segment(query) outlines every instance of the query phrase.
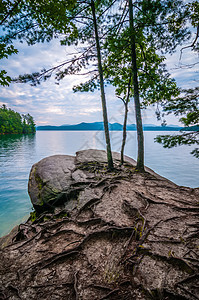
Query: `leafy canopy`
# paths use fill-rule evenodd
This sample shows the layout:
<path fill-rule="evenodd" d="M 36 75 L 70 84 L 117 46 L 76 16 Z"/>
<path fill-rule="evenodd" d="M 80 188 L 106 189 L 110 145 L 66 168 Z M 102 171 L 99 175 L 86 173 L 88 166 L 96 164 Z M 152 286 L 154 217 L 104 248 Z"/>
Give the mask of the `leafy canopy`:
<path fill-rule="evenodd" d="M 181 145 L 194 145 L 199 146 L 199 87 L 198 87 L 182 91 L 180 96 L 170 101 L 165 103 L 164 107 L 164 111 L 168 114 L 173 113 L 177 116 L 180 116 L 179 121 L 183 124 L 185 128 L 181 132 L 180 134 L 176 135 L 163 135 L 157 136 L 155 140 L 159 143 L 162 143 L 164 148 L 170 148 Z M 191 153 L 196 157 L 199 158 L 199 148 L 195 148 Z"/>

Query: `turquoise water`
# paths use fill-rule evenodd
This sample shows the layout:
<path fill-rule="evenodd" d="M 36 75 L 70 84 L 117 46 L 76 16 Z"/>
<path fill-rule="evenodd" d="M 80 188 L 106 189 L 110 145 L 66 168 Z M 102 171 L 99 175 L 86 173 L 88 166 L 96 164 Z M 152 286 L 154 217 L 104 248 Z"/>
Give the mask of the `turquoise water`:
<path fill-rule="evenodd" d="M 10 136 L 0 136 L 0 236 L 9 232 L 13 226 L 20 222 L 26 216 L 30 213 L 32 206 L 27 191 L 29 173 L 32 165 L 44 157 L 56 154 L 63 154 L 74 155 L 76 151 L 90 148 L 105 149 L 105 140 L 103 132 L 95 132 L 91 131 L 87 132 L 53 131 L 38 131 L 35 135 L 29 136 L 12 135 Z M 191 147 L 181 147 L 170 149 L 164 149 L 161 145 L 154 143 L 153 139 L 159 133 L 146 131 L 145 133 L 145 164 L 161 175 L 171 180 L 180 185 L 192 187 L 199 187 L 199 160 L 190 155 Z M 125 154 L 134 158 L 136 157 L 136 132 L 129 132 L 127 142 Z M 112 148 L 113 151 L 120 151 L 122 132 L 111 132 Z"/>

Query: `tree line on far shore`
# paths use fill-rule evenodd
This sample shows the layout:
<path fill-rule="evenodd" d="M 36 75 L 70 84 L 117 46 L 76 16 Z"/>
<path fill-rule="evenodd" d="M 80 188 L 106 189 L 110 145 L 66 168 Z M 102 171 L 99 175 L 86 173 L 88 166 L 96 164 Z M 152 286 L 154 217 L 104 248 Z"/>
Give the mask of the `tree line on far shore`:
<path fill-rule="evenodd" d="M 2 105 L 0 108 L 0 134 L 30 134 L 35 133 L 36 130 L 34 120 L 32 116 L 29 113 L 20 115 L 19 113 L 6 107 L 6 105 Z"/>

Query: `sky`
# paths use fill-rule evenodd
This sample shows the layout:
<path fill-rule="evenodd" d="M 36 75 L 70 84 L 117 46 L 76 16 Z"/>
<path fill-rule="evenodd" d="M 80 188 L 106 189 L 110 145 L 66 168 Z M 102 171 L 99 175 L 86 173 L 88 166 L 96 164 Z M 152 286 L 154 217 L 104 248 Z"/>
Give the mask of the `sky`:
<path fill-rule="evenodd" d="M 29 113 L 33 116 L 37 126 L 42 125 L 50 125 L 77 124 L 83 122 L 91 122 L 102 121 L 102 114 L 100 92 L 88 93 L 73 93 L 72 87 L 87 79 L 79 75 L 69 75 L 62 80 L 59 85 L 55 84 L 55 79 L 52 78 L 40 84 L 39 86 L 33 87 L 29 84 L 13 83 L 8 87 L 0 87 L 0 105 L 5 104 L 10 108 L 20 113 L 24 114 Z M 22 74 L 35 72 L 45 68 L 47 69 L 60 63 L 70 57 L 69 54 L 75 49 L 60 45 L 58 40 L 54 40 L 49 43 L 39 44 L 32 46 L 28 46 L 24 43 L 15 43 L 16 47 L 19 51 L 19 53 L 1 61 L 1 65 L 0 69 L 5 69 L 11 77 L 16 77 Z M 192 68 L 187 68 L 185 64 L 192 64 L 198 61 L 198 56 L 188 49 L 184 49 L 181 61 L 179 61 L 181 48 L 179 47 L 174 55 L 168 55 L 166 60 L 167 68 L 173 78 L 175 78 L 179 86 L 183 88 L 193 87 L 198 85 L 199 77 L 198 69 L 199 63 Z M 106 93 L 109 122 L 112 123 L 116 122 L 123 123 L 123 102 L 115 96 L 113 87 L 107 86 L 105 91 Z M 157 120 L 155 113 L 155 107 L 150 107 L 142 111 L 143 123 L 160 125 L 162 123 Z M 133 100 L 129 106 L 129 111 L 128 124 L 135 123 Z M 167 124 L 173 124 L 180 125 L 177 118 L 174 116 L 170 115 L 166 117 Z"/>

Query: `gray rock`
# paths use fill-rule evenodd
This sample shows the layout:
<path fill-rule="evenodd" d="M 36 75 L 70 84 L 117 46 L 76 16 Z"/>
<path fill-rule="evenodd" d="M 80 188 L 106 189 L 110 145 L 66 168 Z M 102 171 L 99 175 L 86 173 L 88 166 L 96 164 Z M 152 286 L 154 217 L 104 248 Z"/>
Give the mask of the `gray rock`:
<path fill-rule="evenodd" d="M 56 155 L 45 158 L 33 165 L 30 173 L 28 186 L 28 190 L 31 201 L 36 211 L 40 212 L 45 210 L 49 210 L 53 209 L 63 203 L 65 208 L 70 211 L 77 207 L 80 208 L 85 204 L 85 198 L 81 196 L 86 193 L 82 191 L 92 182 L 94 175 L 78 168 L 80 163 L 85 163 L 94 161 L 99 162 L 106 162 L 106 152 L 98 150 L 87 150 L 78 152 L 76 157 L 65 155 Z M 87 197 L 87 201 L 97 198 L 93 189 L 93 193 L 89 194 L 86 191 Z M 115 157 L 119 159 L 118 153 Z"/>
<path fill-rule="evenodd" d="M 62 204 L 70 211 L 77 207 L 81 207 L 85 202 L 80 194 L 91 183 L 95 180 L 95 174 L 85 169 L 81 169 L 81 165 L 85 163 L 101 163 L 103 164 L 107 162 L 107 158 L 106 151 L 90 149 L 77 152 L 76 157 L 65 155 L 56 155 L 45 158 L 33 165 L 30 174 L 28 187 L 28 191 L 34 208 L 39 212 L 46 210 L 51 210 Z M 112 152 L 115 166 L 120 164 L 120 153 Z M 126 155 L 124 158 L 125 162 L 134 167 L 136 166 L 136 161 Z M 96 198 L 93 191 L 87 200 L 89 201 Z M 158 178 L 165 179 L 156 174 L 148 168 L 145 169 L 153 175 L 159 176 Z"/>
<path fill-rule="evenodd" d="M 106 151 L 102 150 L 87 149 L 89 150 L 84 150 L 76 152 L 76 163 L 79 164 L 77 163 L 94 162 L 92 161 L 103 163 L 103 162 L 107 162 L 107 158 Z"/>
<path fill-rule="evenodd" d="M 65 192 L 69 191 L 71 184 L 75 181 L 72 177 L 72 173 L 75 168 L 74 160 L 76 159 L 72 156 L 62 155 L 54 155 L 56 156 L 51 156 L 43 159 L 37 163 L 33 165 L 30 173 L 28 186 L 28 190 L 32 203 L 36 210 L 38 210 L 42 207 L 49 203 L 55 204 Z"/>
<path fill-rule="evenodd" d="M 95 162 L 103 163 L 107 162 L 107 156 L 106 151 L 103 150 L 89 149 L 88 150 L 84 150 L 76 152 L 76 163 Z M 136 161 L 133 159 L 127 156 L 124 156 L 124 161 L 132 165 L 132 166 L 136 166 Z M 114 161 L 119 163 L 120 161 L 120 153 L 116 152 L 112 152 L 112 156 Z"/>

